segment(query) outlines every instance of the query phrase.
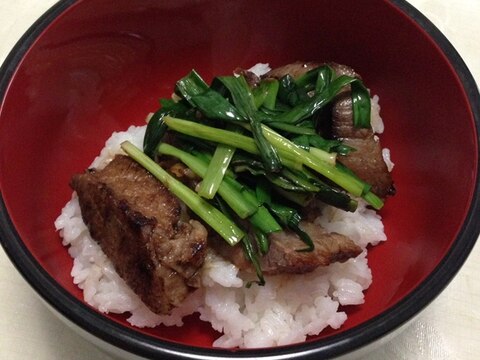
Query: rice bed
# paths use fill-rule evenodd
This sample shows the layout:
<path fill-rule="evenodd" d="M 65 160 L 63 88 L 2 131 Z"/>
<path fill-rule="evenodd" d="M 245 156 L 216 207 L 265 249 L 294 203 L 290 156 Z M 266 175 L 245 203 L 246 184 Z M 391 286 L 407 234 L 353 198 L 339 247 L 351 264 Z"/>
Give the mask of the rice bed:
<path fill-rule="evenodd" d="M 287 275 L 267 276 L 265 287 L 254 285 L 250 288 L 245 287 L 246 282 L 252 279 L 252 275 L 240 273 L 236 267 L 212 252 L 208 254 L 202 273 L 202 287 L 190 295 L 171 315 L 161 316 L 151 312 L 117 274 L 112 264 L 92 238 L 82 219 L 78 199 L 75 192 L 54 224 L 74 261 L 71 273 L 74 283 L 82 289 L 86 302 L 103 313 L 128 313 L 128 323 L 138 327 L 154 327 L 162 324 L 166 326 L 183 326 L 182 317 L 198 312 L 201 320 L 210 322 L 212 327 L 222 334 L 212 345 L 218 347 L 229 347 L 251 348 L 285 345 L 304 341 L 308 335 L 317 335 L 327 327 L 338 329 L 347 319 L 346 313 L 339 310 L 340 305 L 355 305 L 364 303 L 363 291 L 369 287 L 373 278 L 367 260 L 367 245 L 386 240 L 381 217 L 374 211 L 366 208 L 362 202 L 355 213 L 349 213 L 330 207 L 323 208 L 323 215 L 314 220 L 329 231 L 334 231 L 348 236 L 365 250 L 359 256 L 344 263 L 335 263 L 304 275 Z M 131 126 L 127 131 L 113 133 L 100 154 L 92 163 L 91 167 L 102 168 L 120 151 L 120 144 L 127 139 L 141 148 L 146 126 Z"/>

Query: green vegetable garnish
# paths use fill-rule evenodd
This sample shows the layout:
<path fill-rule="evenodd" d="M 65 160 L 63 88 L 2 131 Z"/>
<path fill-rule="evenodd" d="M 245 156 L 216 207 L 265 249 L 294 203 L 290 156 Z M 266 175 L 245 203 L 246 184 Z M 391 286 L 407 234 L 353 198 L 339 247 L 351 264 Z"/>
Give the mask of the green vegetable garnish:
<path fill-rule="evenodd" d="M 169 174 L 149 157 L 144 154 L 139 148 L 127 141 L 121 144 L 122 149 L 133 159 L 141 165 L 160 181 L 171 192 L 181 200 L 194 212 L 217 232 L 224 239 L 231 245 L 235 245 L 246 235 L 238 226 L 221 212 L 205 200 L 200 197 L 192 190 Z"/>
<path fill-rule="evenodd" d="M 265 282 L 261 268 L 261 257 L 267 253 L 270 245 L 268 235 L 286 228 L 292 230 L 307 246 L 296 251 L 313 251 L 315 242 L 300 227 L 302 208 L 315 198 L 346 211 L 355 211 L 357 204 L 355 197 L 361 197 L 374 208 L 380 209 L 384 202 L 371 191 L 371 186 L 360 179 L 347 168 L 336 161 L 337 154 L 346 155 L 354 149 L 337 140 L 326 139 L 317 132 L 322 120 L 321 112 L 347 85 L 351 91 L 355 128 L 370 128 L 370 93 L 360 79 L 344 75 L 337 76 L 331 66 L 320 66 L 295 79 L 288 75 L 280 79 L 263 79 L 252 88 L 243 76 L 221 76 L 214 78 L 209 86 L 194 69 L 176 83 L 174 99 L 161 99 L 161 108 L 152 115 L 147 127 L 142 151 L 128 142 L 122 144 L 123 150 L 148 170 L 231 245 L 242 244 L 246 258 L 251 262 L 258 276 L 258 285 Z M 165 156 L 175 157 L 202 179 L 194 191 L 171 176 L 153 160 Z M 166 143 L 163 138 L 167 132 L 175 133 L 173 144 Z"/>
<path fill-rule="evenodd" d="M 267 140 L 262 130 L 262 125 L 256 109 L 253 96 L 247 83 L 243 76 L 230 76 L 228 77 L 220 77 L 218 78 L 229 91 L 235 106 L 243 117 L 243 118 L 247 120 L 251 128 L 255 142 L 265 167 L 270 172 L 277 172 L 281 170 L 282 166 L 276 150 Z"/>

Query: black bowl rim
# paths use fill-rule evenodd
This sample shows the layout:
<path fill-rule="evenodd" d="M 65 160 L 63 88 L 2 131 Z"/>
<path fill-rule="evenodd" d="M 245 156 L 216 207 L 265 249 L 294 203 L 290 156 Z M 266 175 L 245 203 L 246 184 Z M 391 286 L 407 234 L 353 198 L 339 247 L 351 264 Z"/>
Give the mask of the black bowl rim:
<path fill-rule="evenodd" d="M 409 321 L 439 295 L 454 277 L 469 255 L 480 233 L 480 220 L 476 214 L 480 214 L 480 178 L 478 172 L 480 168 L 480 157 L 477 153 L 478 160 L 475 189 L 470 207 L 456 240 L 443 260 L 422 283 L 401 301 L 369 321 L 357 326 L 342 333 L 317 342 L 309 342 L 277 348 L 244 350 L 238 351 L 194 347 L 161 340 L 145 335 L 123 326 L 97 312 L 78 300 L 57 283 L 40 265 L 22 242 L 9 216 L 1 192 L 0 196 L 0 241 L 11 261 L 29 284 L 44 300 L 64 317 L 89 333 L 108 343 L 133 354 L 148 358 L 203 359 L 233 359 L 258 358 L 274 360 L 298 358 L 306 359 L 331 358 L 357 350 L 385 336 Z M 477 85 L 467 67 L 455 49 L 442 33 L 422 14 L 404 0 L 389 0 L 394 6 L 413 20 L 431 37 L 444 53 L 460 79 L 468 98 L 475 121 L 478 147 L 480 128 L 480 96 Z M 34 23 L 17 43 L 5 60 L 0 70 L 0 99 L 4 98 L 10 81 L 17 67 L 32 44 L 48 25 L 79 0 L 61 0 L 53 6 Z"/>

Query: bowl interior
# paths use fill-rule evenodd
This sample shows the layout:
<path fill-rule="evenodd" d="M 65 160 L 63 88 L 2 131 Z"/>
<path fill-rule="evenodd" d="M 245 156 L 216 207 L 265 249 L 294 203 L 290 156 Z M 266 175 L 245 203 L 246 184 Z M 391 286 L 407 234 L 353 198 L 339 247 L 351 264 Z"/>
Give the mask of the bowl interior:
<path fill-rule="evenodd" d="M 247 68 L 258 62 L 268 62 L 272 67 L 297 60 L 333 61 L 350 65 L 361 74 L 372 93 L 380 96 L 381 114 L 387 127 L 381 143 L 391 149 L 397 195 L 388 200 L 382 213 L 389 241 L 369 251 L 369 262 L 375 280 L 366 293 L 365 305 L 345 309 L 350 317 L 341 329 L 327 331 L 312 339 L 323 338 L 356 326 L 373 318 L 394 305 L 414 290 L 442 260 L 458 234 L 472 198 L 477 164 L 475 125 L 465 92 L 455 71 L 438 47 L 417 24 L 388 1 L 373 0 L 368 3 L 353 1 L 295 1 L 257 2 L 252 0 L 224 1 L 191 1 L 167 2 L 130 0 L 106 1 L 79 1 L 50 24 L 29 49 L 16 70 L 6 93 L 0 116 L 1 190 L 10 217 L 25 245 L 45 270 L 66 290 L 82 302 L 82 294 L 69 277 L 72 262 L 52 224 L 73 192 L 68 185 L 72 174 L 82 172 L 92 161 L 113 131 L 125 130 L 131 124 L 143 124 L 147 113 L 156 110 L 159 98 L 169 96 L 176 80 L 194 68 L 207 80 L 218 74 L 228 74 L 237 67 Z M 162 328 L 138 330 L 159 338 L 207 348 L 218 335 L 193 315 L 184 328 Z M 127 326 L 123 316 L 108 316 Z"/>

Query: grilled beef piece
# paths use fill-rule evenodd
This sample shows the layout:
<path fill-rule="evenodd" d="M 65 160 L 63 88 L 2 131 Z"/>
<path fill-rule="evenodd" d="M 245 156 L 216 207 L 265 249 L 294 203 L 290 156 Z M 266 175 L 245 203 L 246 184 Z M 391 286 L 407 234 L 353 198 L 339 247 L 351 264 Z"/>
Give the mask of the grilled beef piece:
<path fill-rule="evenodd" d="M 159 163 L 161 167 L 165 169 L 174 177 L 190 188 L 194 189 L 198 186 L 202 179 L 202 178 L 197 175 L 183 163 L 179 163 L 177 159 L 172 158 L 170 159 L 175 161 L 165 161 L 160 159 Z"/>
<path fill-rule="evenodd" d="M 310 272 L 321 266 L 327 266 L 332 263 L 337 262 L 344 262 L 350 258 L 358 256 L 363 250 L 349 238 L 343 235 L 336 233 L 329 233 L 320 226 L 316 224 L 303 221 L 300 225 L 303 230 L 309 235 L 314 243 L 315 247 L 313 251 L 298 251 L 306 248 L 305 243 L 294 233 L 290 231 L 283 231 L 270 234 L 269 238 L 270 242 L 270 247 L 268 253 L 261 258 L 261 267 L 264 273 L 270 275 L 283 273 L 300 274 Z M 249 269 L 252 265 L 246 259 L 241 247 L 230 247 L 219 240 L 213 240 L 212 245 L 217 251 L 221 255 L 229 260 L 234 264 L 241 269 Z"/>
<path fill-rule="evenodd" d="M 353 124 L 353 110 L 350 90 L 350 86 L 346 86 L 337 96 L 332 105 L 332 122 L 330 131 L 330 135 L 334 138 L 343 140 L 344 143 L 352 147 L 356 150 L 345 156 L 338 156 L 339 161 L 352 170 L 358 176 L 363 180 L 372 185 L 372 191 L 380 197 L 385 197 L 388 195 L 393 195 L 395 191 L 392 178 L 383 159 L 381 146 L 380 142 L 371 129 L 355 128 Z M 322 64 L 311 62 L 296 62 L 274 69 L 267 73 L 264 77 L 268 78 L 273 77 L 279 79 L 288 74 L 295 78 L 299 77 L 308 71 L 320 66 Z M 351 67 L 345 65 L 334 63 L 327 63 L 335 72 L 337 76 L 345 75 L 361 79 L 360 75 L 354 71 Z"/>
<path fill-rule="evenodd" d="M 337 262 L 344 262 L 359 255 L 363 250 L 349 238 L 343 235 L 336 233 L 327 233 L 321 226 L 307 222 L 302 222 L 301 227 L 311 238 L 315 246 L 314 250 L 310 252 L 298 251 L 307 247 L 294 232 L 286 231 L 270 234 L 270 248 L 268 254 L 262 258 L 262 268 L 266 274 L 291 273 L 295 273 L 299 274 L 312 271 L 320 266 L 327 266 L 332 263 Z"/>
<path fill-rule="evenodd" d="M 303 75 L 307 72 L 316 68 L 323 65 L 329 65 L 333 69 L 337 76 L 342 75 L 346 75 L 357 78 L 361 79 L 360 75 L 351 68 L 345 65 L 340 64 L 332 62 L 327 63 L 323 64 L 315 62 L 306 62 L 296 61 L 296 62 L 285 65 L 271 70 L 262 77 L 265 78 L 273 78 L 280 79 L 288 74 L 289 75 L 296 79 Z"/>
<path fill-rule="evenodd" d="M 381 145 L 379 139 L 372 134 L 365 138 L 343 138 L 343 143 L 356 149 L 345 156 L 339 155 L 338 160 L 350 169 L 363 180 L 372 185 L 372 192 L 383 198 L 389 195 L 395 195 L 395 190 L 392 179 L 391 174 L 388 170 L 383 158 Z"/>
<path fill-rule="evenodd" d="M 336 75 L 336 76 L 345 75 L 356 78 L 361 79 L 361 76 L 352 68 L 346 65 L 336 63 L 332 62 L 330 62 L 326 64 L 329 65 L 334 71 Z"/>
<path fill-rule="evenodd" d="M 203 225 L 194 220 L 189 220 L 182 211 L 182 204 L 162 184 L 143 168 L 127 156 L 118 155 L 102 170 L 89 169 L 83 174 L 75 175 L 71 181 L 71 185 L 78 195 L 83 219 L 90 231 L 92 238 L 98 242 L 104 252 L 114 265 L 117 272 L 152 311 L 159 314 L 167 314 L 176 306 L 180 305 L 184 298 L 199 284 L 198 271 L 202 266 L 206 255 L 207 231 Z"/>
<path fill-rule="evenodd" d="M 353 126 L 353 108 L 350 90 L 348 90 L 338 95 L 333 103 L 331 116 L 332 116 L 331 132 L 334 137 L 344 139 L 350 138 L 359 139 L 366 139 L 373 134 L 371 129 L 365 128 L 358 128 Z"/>
<path fill-rule="evenodd" d="M 280 79 L 288 74 L 294 78 L 297 78 L 309 71 L 321 65 L 317 63 L 313 62 L 302 62 L 298 61 L 293 63 L 282 66 L 271 70 L 264 75 L 263 78 L 273 78 Z"/>
<path fill-rule="evenodd" d="M 354 172 L 359 177 L 363 180 L 372 185 L 372 191 L 379 196 L 384 198 L 388 195 L 393 195 L 395 192 L 391 175 L 383 158 L 381 145 L 378 137 L 374 135 L 372 129 L 356 128 L 353 123 L 353 110 L 350 89 L 348 89 L 337 95 L 332 107 L 332 120 L 331 135 L 337 139 L 341 139 L 343 143 L 356 149 L 345 156 L 339 155 L 338 160 Z M 343 65 L 338 65 L 333 67 L 337 75 L 346 75 L 358 77 L 353 69 Z"/>
<path fill-rule="evenodd" d="M 260 81 L 260 77 L 259 77 L 254 73 L 251 71 L 240 68 L 236 68 L 238 69 L 235 69 L 234 74 L 241 75 L 243 75 L 248 85 L 252 88 L 257 86 Z"/>

